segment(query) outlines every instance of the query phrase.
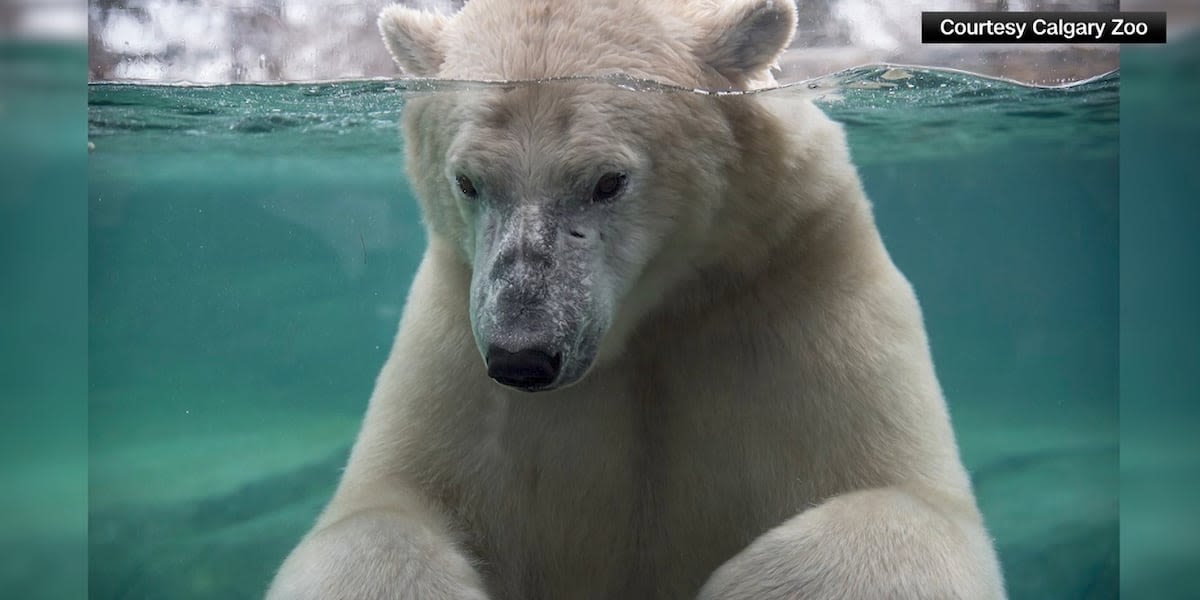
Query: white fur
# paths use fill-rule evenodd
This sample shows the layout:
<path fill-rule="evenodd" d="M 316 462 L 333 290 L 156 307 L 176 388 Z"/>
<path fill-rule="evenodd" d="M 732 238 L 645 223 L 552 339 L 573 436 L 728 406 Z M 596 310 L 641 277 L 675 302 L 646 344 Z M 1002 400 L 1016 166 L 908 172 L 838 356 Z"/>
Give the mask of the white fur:
<path fill-rule="evenodd" d="M 513 92 L 448 93 L 411 101 L 405 110 L 409 174 L 431 235 L 390 356 L 384 366 L 339 489 L 313 529 L 283 565 L 270 591 L 271 600 L 429 598 L 556 599 L 586 598 L 741 599 L 802 598 L 1004 598 L 1001 576 L 956 447 L 912 289 L 887 256 L 838 127 L 809 103 L 785 97 L 712 97 L 627 92 L 604 84 L 574 83 Z M 624 72 L 688 86 L 745 87 L 767 78 L 766 68 L 791 36 L 791 22 L 774 32 L 745 26 L 744 16 L 780 8 L 794 16 L 791 0 L 644 3 L 633 0 L 473 0 L 430 32 L 412 12 L 385 12 L 382 30 L 399 63 L 417 75 L 472 79 L 517 79 Z M 594 160 L 607 148 L 631 170 L 628 196 L 603 209 L 579 204 L 619 241 L 590 251 L 619 305 L 587 374 L 574 385 L 532 395 L 508 389 L 488 379 L 471 325 L 469 295 L 478 240 L 471 227 L 477 210 L 456 194 L 449 169 L 472 164 L 493 193 L 536 213 L 568 201 L 546 191 L 561 188 L 564 164 Z M 738 30 L 768 37 L 772 52 L 738 37 Z M 737 52 L 711 45 L 744 44 Z"/>

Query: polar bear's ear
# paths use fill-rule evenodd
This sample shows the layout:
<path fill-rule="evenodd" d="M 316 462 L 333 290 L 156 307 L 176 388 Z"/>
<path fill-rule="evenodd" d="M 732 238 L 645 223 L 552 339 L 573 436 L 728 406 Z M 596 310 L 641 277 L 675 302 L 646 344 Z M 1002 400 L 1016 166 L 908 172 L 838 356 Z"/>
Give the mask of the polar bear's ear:
<path fill-rule="evenodd" d="M 420 77 L 432 77 L 436 75 L 443 61 L 440 37 L 448 17 L 438 14 L 418 10 L 398 5 L 391 5 L 382 10 L 378 19 L 378 25 L 385 44 L 395 61 L 406 73 Z"/>
<path fill-rule="evenodd" d="M 761 74 L 774 64 L 779 56 L 789 45 L 796 28 L 796 9 L 794 0 L 737 0 L 724 3 L 714 12 L 701 20 L 702 30 L 695 49 L 699 57 L 732 82 L 738 84 Z"/>

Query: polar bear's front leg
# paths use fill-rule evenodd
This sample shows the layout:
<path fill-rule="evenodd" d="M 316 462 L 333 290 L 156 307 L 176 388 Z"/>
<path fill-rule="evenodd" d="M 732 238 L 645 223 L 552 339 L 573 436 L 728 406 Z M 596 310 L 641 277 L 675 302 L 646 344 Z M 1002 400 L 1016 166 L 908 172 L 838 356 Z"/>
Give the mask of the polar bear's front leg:
<path fill-rule="evenodd" d="M 457 534 L 443 507 L 429 498 L 427 491 L 412 482 L 410 472 L 431 472 L 429 452 L 417 456 L 419 450 L 461 447 L 445 440 L 448 424 L 464 422 L 458 415 L 467 399 L 480 396 L 458 366 L 478 360 L 464 313 L 446 307 L 452 305 L 465 312 L 467 300 L 449 284 L 462 268 L 444 247 L 433 241 L 417 273 L 393 351 L 377 380 L 364 423 L 336 492 L 312 530 L 291 553 L 279 571 L 267 595 L 267 600 L 392 600 L 412 598 L 434 600 L 485 600 L 483 579 L 456 543 Z M 438 454 L 442 462 L 454 462 Z"/>
<path fill-rule="evenodd" d="M 398 598 L 416 598 L 434 600 L 487 600 L 480 578 L 468 561 L 434 525 L 414 515 L 390 512 L 359 512 L 311 532 L 285 561 L 267 594 L 267 600 L 394 600 Z"/>
<path fill-rule="evenodd" d="M 853 600 L 897 599 L 939 599 L 988 600 L 1005 598 L 999 567 L 990 541 L 974 508 L 953 500 L 936 500 L 934 494 L 921 494 L 894 487 L 844 493 L 804 512 L 761 536 L 723 565 L 710 578 L 699 594 L 700 600 L 842 599 Z"/>

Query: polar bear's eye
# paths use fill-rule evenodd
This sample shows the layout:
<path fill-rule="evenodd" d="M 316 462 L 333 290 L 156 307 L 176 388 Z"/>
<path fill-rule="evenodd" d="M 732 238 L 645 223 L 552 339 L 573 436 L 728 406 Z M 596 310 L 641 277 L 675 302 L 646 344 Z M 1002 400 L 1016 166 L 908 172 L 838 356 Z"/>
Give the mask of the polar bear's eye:
<path fill-rule="evenodd" d="M 478 192 L 469 178 L 463 175 L 458 175 L 455 179 L 460 192 L 465 196 L 471 199 L 477 198 Z"/>
<path fill-rule="evenodd" d="M 626 174 L 611 172 L 605 174 L 598 180 L 593 193 L 593 200 L 598 202 L 609 201 L 616 197 L 624 189 L 627 178 Z"/>

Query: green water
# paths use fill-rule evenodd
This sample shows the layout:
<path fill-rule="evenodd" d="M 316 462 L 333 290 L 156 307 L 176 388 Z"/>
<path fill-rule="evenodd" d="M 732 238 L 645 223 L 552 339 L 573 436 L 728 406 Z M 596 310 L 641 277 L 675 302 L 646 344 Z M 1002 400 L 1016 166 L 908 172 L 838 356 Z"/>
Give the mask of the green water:
<path fill-rule="evenodd" d="M 85 210 L 87 154 L 82 141 L 86 126 L 85 99 L 80 83 L 85 75 L 87 59 L 84 48 L 0 43 L 0 558 L 0 596 L 35 600 L 79 597 L 86 590 L 87 434 L 87 223 Z"/>
<path fill-rule="evenodd" d="M 392 335 L 424 241 L 414 202 L 404 184 L 397 121 L 407 92 L 396 81 L 204 88 L 92 85 L 88 90 L 89 190 L 90 587 L 93 598 L 243 598 L 258 594 L 329 495 Z M 1012 598 L 1114 597 L 1117 593 L 1118 525 L 1118 75 L 1062 90 L 1035 89 L 948 72 L 864 68 L 770 94 L 822 94 L 821 106 L 844 124 L 887 245 L 918 291 L 962 449 L 1004 563 Z"/>
<path fill-rule="evenodd" d="M 1195 571 L 1200 555 L 1200 452 L 1196 440 L 1200 411 L 1200 281 L 1200 132 L 1200 31 L 1167 47 L 1122 51 L 1123 72 L 1134 74 L 1137 84 L 1122 90 L 1121 117 L 1121 433 L 1121 589 L 1123 598 L 1200 598 L 1200 579 Z"/>

